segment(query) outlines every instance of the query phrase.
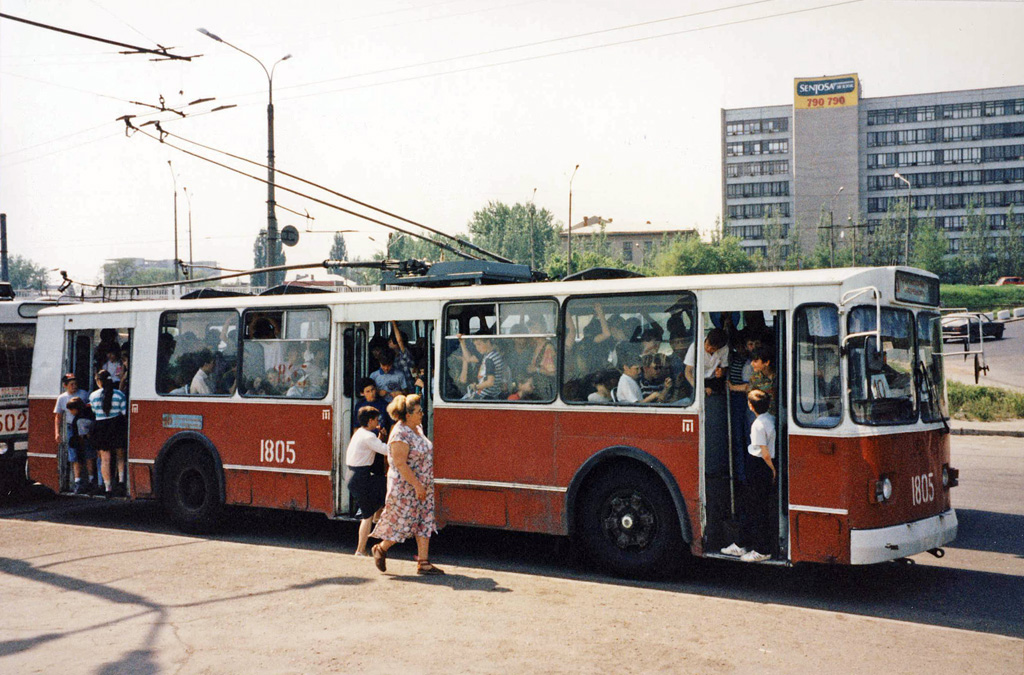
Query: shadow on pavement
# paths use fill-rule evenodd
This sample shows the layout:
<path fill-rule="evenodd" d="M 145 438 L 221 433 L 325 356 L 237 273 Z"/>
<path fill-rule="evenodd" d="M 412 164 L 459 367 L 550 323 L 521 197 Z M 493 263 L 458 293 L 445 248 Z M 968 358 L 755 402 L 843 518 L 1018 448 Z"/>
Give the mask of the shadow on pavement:
<path fill-rule="evenodd" d="M 628 581 L 595 573 L 580 558 L 565 538 L 453 526 L 445 529 L 431 541 L 432 556 L 443 569 L 447 565 L 654 589 L 676 593 L 786 605 L 1019 637 L 1024 637 L 1019 605 L 1024 589 L 1024 576 L 953 568 L 949 556 L 939 564 L 904 565 L 888 563 L 864 567 L 811 565 L 783 568 L 714 560 L 689 560 L 682 571 L 666 580 L 647 582 Z M 333 521 L 319 514 L 255 509 L 235 509 L 225 527 L 207 539 L 352 554 L 356 537 L 357 522 Z M 166 522 L 159 505 L 151 502 L 120 502 L 52 496 L 36 502 L 0 510 L 0 518 L 30 520 L 181 535 Z M 1024 553 L 1020 532 L 1024 531 L 1024 517 L 983 511 L 960 510 L 960 538 L 948 549 L 954 555 L 957 548 L 1021 557 Z M 410 574 L 393 577 L 403 582 L 438 584 L 457 590 L 500 592 L 508 590 L 492 579 L 450 573 L 443 577 L 417 577 L 410 566 Z M 359 583 L 345 578 L 318 580 L 321 585 Z M 411 559 L 412 547 L 407 551 L 395 551 L 397 560 Z"/>

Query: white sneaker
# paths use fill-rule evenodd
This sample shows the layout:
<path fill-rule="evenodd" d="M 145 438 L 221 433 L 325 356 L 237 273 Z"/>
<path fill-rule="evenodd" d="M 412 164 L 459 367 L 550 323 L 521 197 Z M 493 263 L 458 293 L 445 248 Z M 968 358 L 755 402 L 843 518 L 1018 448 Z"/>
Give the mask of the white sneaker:
<path fill-rule="evenodd" d="M 758 553 L 756 550 L 752 550 L 747 552 L 741 556 L 741 560 L 745 562 L 762 562 L 770 559 L 772 557 L 770 555 Z"/>
<path fill-rule="evenodd" d="M 747 553 L 746 549 L 737 545 L 736 543 L 733 543 L 727 547 L 720 549 L 720 553 L 727 555 L 737 557 L 741 557 Z"/>

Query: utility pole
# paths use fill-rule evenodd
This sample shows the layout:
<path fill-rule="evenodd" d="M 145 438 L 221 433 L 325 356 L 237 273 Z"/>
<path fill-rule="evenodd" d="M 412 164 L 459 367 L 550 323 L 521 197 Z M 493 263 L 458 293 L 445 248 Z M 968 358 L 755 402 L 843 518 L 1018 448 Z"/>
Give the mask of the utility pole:
<path fill-rule="evenodd" d="M 530 261 L 531 273 L 535 268 L 535 247 L 534 224 L 535 202 L 535 197 L 537 188 L 534 188 L 530 204 L 530 218 L 529 222 L 530 238 Z"/>
<path fill-rule="evenodd" d="M 176 183 L 176 177 L 173 169 L 172 160 L 167 161 L 172 177 L 174 188 L 173 200 L 174 224 L 174 257 L 173 264 L 175 281 L 180 281 L 179 253 L 178 232 L 177 188 Z"/>
<path fill-rule="evenodd" d="M 274 121 L 273 94 L 272 78 L 276 65 L 291 58 L 292 54 L 287 54 L 275 62 L 269 70 L 260 59 L 203 28 L 198 28 L 198 32 L 212 39 L 228 46 L 242 53 L 256 61 L 264 71 L 268 80 L 267 133 L 268 154 L 267 207 L 267 265 L 272 267 L 280 264 L 279 254 L 280 240 L 276 216 L 275 187 Z M 283 282 L 284 271 L 273 271 L 268 273 L 268 286 L 278 285 Z"/>
<path fill-rule="evenodd" d="M 567 276 L 572 273 L 572 264 L 573 266 L 572 255 L 572 186 L 573 180 L 579 167 L 579 163 L 575 167 L 569 183 L 569 196 L 568 205 L 569 213 L 568 217 L 567 248 L 567 261 L 566 274 Z"/>
<path fill-rule="evenodd" d="M 7 239 L 7 225 L 5 213 L 0 213 L 0 281 L 6 282 L 10 282 L 9 273 Z"/>
<path fill-rule="evenodd" d="M 829 225 L 830 262 L 830 267 L 835 268 L 835 260 L 834 256 L 835 252 L 834 221 L 834 214 L 835 202 L 844 188 L 842 185 L 833 196 L 830 203 L 829 218 L 830 216 Z"/>
<path fill-rule="evenodd" d="M 186 196 L 188 205 L 188 214 L 189 262 L 189 270 L 187 275 L 190 279 L 193 275 L 193 249 L 192 226 L 191 196 L 188 190 L 187 185 L 183 189 Z"/>

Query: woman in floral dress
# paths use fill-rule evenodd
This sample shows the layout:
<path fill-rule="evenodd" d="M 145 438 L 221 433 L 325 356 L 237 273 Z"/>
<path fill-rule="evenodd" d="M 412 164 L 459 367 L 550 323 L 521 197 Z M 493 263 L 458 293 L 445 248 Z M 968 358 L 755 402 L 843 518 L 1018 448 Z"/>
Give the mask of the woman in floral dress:
<path fill-rule="evenodd" d="M 432 443 L 422 432 L 423 409 L 419 395 L 397 395 L 387 407 L 388 414 L 396 422 L 390 434 L 388 448 L 391 468 L 389 474 L 390 488 L 387 495 L 383 512 L 371 536 L 383 540 L 372 548 L 375 564 L 381 572 L 386 571 L 386 555 L 391 546 L 404 541 L 411 536 L 415 537 L 417 545 L 417 574 L 436 575 L 445 573 L 429 562 L 429 537 L 437 531 L 434 512 L 433 466 Z"/>

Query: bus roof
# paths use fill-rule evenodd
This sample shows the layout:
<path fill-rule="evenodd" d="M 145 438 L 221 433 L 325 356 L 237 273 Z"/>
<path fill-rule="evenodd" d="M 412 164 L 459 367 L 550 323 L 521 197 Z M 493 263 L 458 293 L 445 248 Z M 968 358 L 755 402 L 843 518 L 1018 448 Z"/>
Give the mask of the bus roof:
<path fill-rule="evenodd" d="M 515 297 L 545 297 L 575 294 L 619 294 L 678 290 L 697 291 L 776 287 L 849 286 L 884 285 L 883 280 L 893 280 L 896 270 L 903 270 L 926 277 L 938 278 L 925 270 L 900 266 L 820 269 L 789 271 L 743 273 L 578 281 L 556 281 L 532 283 L 464 286 L 441 288 L 405 288 L 398 290 L 326 293 L 314 295 L 247 296 L 188 300 L 168 300 L 120 301 L 60 306 L 42 311 L 43 316 L 64 314 L 73 315 L 154 311 L 234 308 L 242 305 L 255 308 L 412 301 L 447 301 L 481 299 L 504 296 Z"/>

